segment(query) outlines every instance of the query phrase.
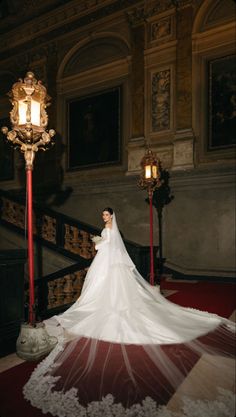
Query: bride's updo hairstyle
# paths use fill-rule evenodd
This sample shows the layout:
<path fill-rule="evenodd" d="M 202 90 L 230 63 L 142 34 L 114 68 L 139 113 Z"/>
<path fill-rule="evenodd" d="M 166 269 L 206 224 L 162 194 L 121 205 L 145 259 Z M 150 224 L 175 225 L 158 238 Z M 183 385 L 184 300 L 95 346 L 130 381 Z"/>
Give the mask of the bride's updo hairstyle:
<path fill-rule="evenodd" d="M 106 211 L 110 213 L 110 215 L 113 215 L 113 209 L 109 207 L 107 207 L 103 209 L 103 213 L 104 212 Z"/>

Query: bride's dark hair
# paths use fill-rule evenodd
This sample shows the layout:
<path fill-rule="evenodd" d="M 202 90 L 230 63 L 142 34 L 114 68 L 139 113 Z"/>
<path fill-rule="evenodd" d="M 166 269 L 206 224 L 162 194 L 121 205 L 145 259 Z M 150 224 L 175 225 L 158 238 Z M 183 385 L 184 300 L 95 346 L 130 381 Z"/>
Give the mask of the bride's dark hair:
<path fill-rule="evenodd" d="M 103 209 L 103 212 L 107 211 L 108 212 L 112 215 L 113 213 L 113 209 L 109 207 L 107 207 Z"/>

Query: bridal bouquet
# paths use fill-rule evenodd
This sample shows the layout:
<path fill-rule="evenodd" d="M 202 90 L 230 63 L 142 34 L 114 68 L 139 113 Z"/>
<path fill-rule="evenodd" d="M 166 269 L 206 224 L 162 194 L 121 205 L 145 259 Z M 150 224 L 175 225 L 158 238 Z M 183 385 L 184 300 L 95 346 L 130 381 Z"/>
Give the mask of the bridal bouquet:
<path fill-rule="evenodd" d="M 95 244 L 99 243 L 102 239 L 102 237 L 100 236 L 94 236 L 91 238 L 92 240 Z"/>

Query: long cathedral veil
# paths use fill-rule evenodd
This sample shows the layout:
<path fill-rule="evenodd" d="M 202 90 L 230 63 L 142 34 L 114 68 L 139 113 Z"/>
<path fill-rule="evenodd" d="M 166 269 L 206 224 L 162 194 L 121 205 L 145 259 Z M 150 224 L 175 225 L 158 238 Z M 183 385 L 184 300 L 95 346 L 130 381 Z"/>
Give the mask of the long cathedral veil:
<path fill-rule="evenodd" d="M 114 212 L 109 243 L 104 249 L 107 256 L 104 258 L 101 252 L 97 254 L 87 276 L 88 283 L 81 298 L 61 318 L 61 326 L 54 326 L 50 334 L 58 336 L 58 344 L 45 360 L 40 363 L 24 387 L 24 396 L 36 407 L 57 416 L 74 417 L 82 416 L 149 417 L 188 417 L 208 415 L 211 406 L 214 417 L 231 416 L 234 405 L 232 392 L 234 382 L 233 367 L 235 352 L 235 328 L 230 321 L 215 315 L 181 307 L 169 302 L 160 293 L 158 288 L 151 287 L 138 272 L 128 254 L 118 228 Z M 186 407 L 190 409 L 189 414 L 182 411 L 178 415 L 173 411 L 175 407 L 181 409 L 187 395 Z M 212 398 L 212 390 L 219 385 L 220 393 L 216 404 Z M 231 372 L 231 388 L 223 383 L 223 375 Z M 71 325 L 71 320 L 75 321 L 71 334 L 66 327 Z M 81 334 L 77 334 L 80 330 L 84 320 L 86 324 Z M 100 275 L 99 268 L 100 264 L 106 276 Z M 190 382 L 185 390 L 185 384 L 187 377 Z M 207 399 L 201 402 L 198 397 Z M 199 412 L 194 414 L 194 408 Z"/>
<path fill-rule="evenodd" d="M 118 227 L 116 219 L 116 215 L 114 211 L 112 217 L 112 222 L 110 246 L 110 263 L 114 265 L 115 264 L 121 264 L 119 265 L 125 264 L 129 266 L 134 270 L 135 266 L 128 253 L 125 246 Z"/>

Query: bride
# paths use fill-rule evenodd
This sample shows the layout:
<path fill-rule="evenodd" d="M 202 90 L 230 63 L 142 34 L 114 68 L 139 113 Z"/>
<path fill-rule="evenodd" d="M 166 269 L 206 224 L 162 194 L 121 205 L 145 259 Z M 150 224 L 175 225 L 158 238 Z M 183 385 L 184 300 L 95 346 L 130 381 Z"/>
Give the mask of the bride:
<path fill-rule="evenodd" d="M 103 210 L 102 216 L 105 225 L 100 237 L 94 237 L 95 247 L 97 253 L 87 273 L 82 292 L 78 300 L 64 313 L 46 320 L 45 324 L 49 334 L 57 335 L 58 341 L 57 345 L 47 358 L 42 361 L 33 372 L 23 389 L 24 396 L 32 405 L 56 416 L 72 417 L 87 416 L 182 416 L 194 416 L 199 414 L 179 414 L 169 410 L 165 406 L 201 357 L 210 358 L 217 354 L 217 365 L 220 369 L 220 358 L 229 358 L 234 356 L 234 339 L 235 329 L 233 323 L 228 320 L 213 314 L 179 306 L 168 301 L 161 294 L 158 287 L 153 287 L 142 278 L 128 254 L 118 229 L 115 213 L 108 207 Z M 221 406 L 217 412 L 216 403 L 208 401 L 197 406 L 200 415 L 204 417 L 204 407 L 214 407 L 214 417 L 232 416 L 228 408 L 223 415 Z M 206 380 L 202 390 L 206 396 L 209 384 Z M 196 402 L 189 397 L 192 407 L 196 406 Z"/>

